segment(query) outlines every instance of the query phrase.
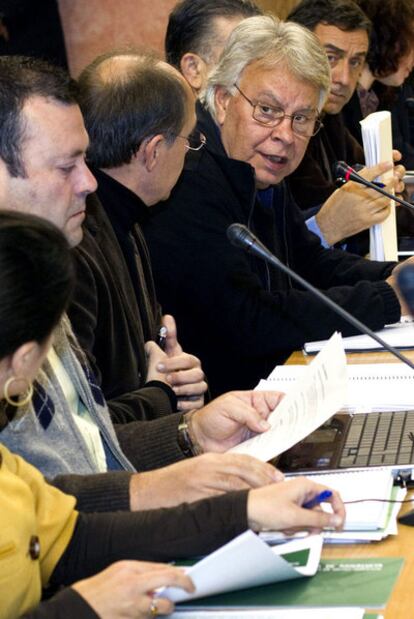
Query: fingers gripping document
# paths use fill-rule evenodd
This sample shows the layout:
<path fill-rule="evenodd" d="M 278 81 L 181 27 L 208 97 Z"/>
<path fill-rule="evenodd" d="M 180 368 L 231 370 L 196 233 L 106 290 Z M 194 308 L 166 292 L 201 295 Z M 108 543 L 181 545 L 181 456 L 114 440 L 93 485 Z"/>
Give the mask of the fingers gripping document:
<path fill-rule="evenodd" d="M 268 418 L 271 427 L 267 432 L 249 439 L 230 450 L 231 452 L 251 455 L 264 461 L 272 459 L 285 451 L 303 439 L 319 427 L 336 412 L 341 408 L 346 400 L 347 390 L 347 372 L 346 359 L 341 334 L 335 333 L 296 383 L 296 389 L 285 397 Z"/>

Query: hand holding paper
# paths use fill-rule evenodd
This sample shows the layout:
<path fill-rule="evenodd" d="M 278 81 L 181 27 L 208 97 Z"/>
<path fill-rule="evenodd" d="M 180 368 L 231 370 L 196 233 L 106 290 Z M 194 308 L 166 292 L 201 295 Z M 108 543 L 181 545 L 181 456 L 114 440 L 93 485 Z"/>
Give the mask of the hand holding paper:
<path fill-rule="evenodd" d="M 346 399 L 347 380 L 346 365 L 346 359 L 340 334 L 336 333 L 332 337 L 322 351 L 307 368 L 305 373 L 296 385 L 296 389 L 283 399 L 271 414 L 268 419 L 271 426 L 268 431 L 249 439 L 233 448 L 231 452 L 242 453 L 254 456 L 262 460 L 267 461 L 282 453 L 297 443 L 321 425 L 342 407 Z"/>
<path fill-rule="evenodd" d="M 214 452 L 218 453 L 226 451 L 255 434 L 265 432 L 270 427 L 266 420 L 271 412 L 276 408 L 283 396 L 280 392 L 235 391 L 220 396 L 201 409 L 195 412 L 191 418 L 191 433 L 204 452 Z"/>

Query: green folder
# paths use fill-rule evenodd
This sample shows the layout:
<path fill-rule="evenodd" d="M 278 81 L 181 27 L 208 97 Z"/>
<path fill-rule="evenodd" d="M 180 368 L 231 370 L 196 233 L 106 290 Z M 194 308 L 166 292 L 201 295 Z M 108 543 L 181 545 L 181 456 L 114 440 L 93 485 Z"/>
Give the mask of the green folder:
<path fill-rule="evenodd" d="M 403 558 L 376 558 L 374 559 L 341 559 L 321 560 L 318 572 L 315 576 L 302 578 L 259 587 L 232 592 L 191 601 L 177 605 L 177 610 L 191 609 L 232 608 L 237 609 L 281 607 L 323 607 L 348 606 L 373 609 L 385 607 L 403 565 Z"/>

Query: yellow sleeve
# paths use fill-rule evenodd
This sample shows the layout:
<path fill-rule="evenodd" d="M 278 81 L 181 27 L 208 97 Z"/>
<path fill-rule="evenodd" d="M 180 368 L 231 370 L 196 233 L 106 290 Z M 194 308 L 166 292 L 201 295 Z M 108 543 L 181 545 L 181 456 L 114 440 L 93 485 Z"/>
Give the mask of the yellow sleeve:
<path fill-rule="evenodd" d="M 42 474 L 35 468 L 20 457 L 8 451 L 4 446 L 0 444 L 0 452 L 2 456 L 1 473 L 10 473 L 12 483 L 9 487 L 8 499 L 22 503 L 21 508 L 28 510 L 33 510 L 33 525 L 40 542 L 40 566 L 42 586 L 47 584 L 56 565 L 66 548 L 72 536 L 79 512 L 74 509 L 76 501 L 74 497 L 63 493 L 46 482 Z M 10 497 L 10 487 L 16 487 L 16 492 Z"/>

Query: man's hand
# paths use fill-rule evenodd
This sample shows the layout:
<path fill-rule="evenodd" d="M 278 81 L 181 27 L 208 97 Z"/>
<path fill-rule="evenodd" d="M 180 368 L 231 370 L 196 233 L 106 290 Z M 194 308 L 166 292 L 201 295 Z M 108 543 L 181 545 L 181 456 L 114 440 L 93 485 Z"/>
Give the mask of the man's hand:
<path fill-rule="evenodd" d="M 402 263 L 398 264 L 393 270 L 390 276 L 385 280 L 393 289 L 397 297 L 401 307 L 401 316 L 411 315 L 411 310 L 406 304 L 404 299 L 401 294 L 396 281 L 396 276 L 399 270 L 404 267 L 408 264 L 414 264 L 414 257 L 410 257 Z"/>
<path fill-rule="evenodd" d="M 334 192 L 323 205 L 316 217 L 318 225 L 326 241 L 331 245 L 383 221 L 390 214 L 390 200 L 384 196 L 355 182 L 350 181 Z M 406 169 L 402 166 L 395 166 L 393 177 L 384 188 L 388 191 L 394 190 L 397 194 L 405 188 L 402 179 Z M 391 163 L 381 163 L 375 166 L 361 170 L 359 174 L 371 182 L 393 167 Z"/>
<path fill-rule="evenodd" d="M 207 384 L 204 378 L 204 374 L 201 368 L 201 364 L 198 358 L 184 352 L 178 342 L 176 324 L 174 318 L 170 315 L 165 315 L 162 319 L 163 326 L 167 328 L 166 344 L 165 348 L 166 356 L 157 364 L 156 369 L 159 373 L 164 375 L 164 379 L 173 389 L 178 399 L 177 410 L 184 411 L 202 407 L 204 403 L 204 395 L 207 389 Z"/>
<path fill-rule="evenodd" d="M 323 512 L 320 506 L 310 509 L 303 508 L 302 506 L 328 488 L 303 477 L 249 491 L 247 508 L 249 527 L 256 531 L 267 529 L 277 530 L 291 534 L 297 531 L 306 530 L 316 534 L 326 527 L 342 528 L 345 520 L 345 509 L 342 501 L 338 493 L 332 490 L 332 496 L 325 501 L 331 504 L 333 513 Z"/>
<path fill-rule="evenodd" d="M 147 357 L 147 371 L 146 382 L 151 382 L 149 381 L 155 380 L 163 382 L 169 384 L 166 378 L 165 373 L 158 371 L 157 366 L 165 362 L 168 358 L 165 352 L 153 341 L 149 341 L 145 343 L 145 350 Z"/>
<path fill-rule="evenodd" d="M 271 465 L 246 455 L 236 454 L 205 454 L 152 471 L 134 474 L 131 478 L 130 487 L 130 502 L 131 510 L 144 510 L 175 506 L 184 502 L 191 502 L 204 498 L 231 491 L 258 487 L 283 480 L 283 474 Z"/>
<path fill-rule="evenodd" d="M 267 418 L 281 400 L 283 394 L 279 392 L 235 391 L 220 396 L 203 408 L 194 413 L 189 422 L 192 436 L 204 452 L 224 452 L 243 441 L 258 433 L 262 433 L 269 429 Z"/>
<path fill-rule="evenodd" d="M 402 194 L 405 189 L 405 184 L 403 180 L 406 173 L 406 168 L 402 165 L 395 165 L 393 173 L 396 182 L 395 183 L 394 190 L 396 194 Z M 394 164 L 398 163 L 402 158 L 402 153 L 395 149 L 392 152 L 393 160 Z"/>

